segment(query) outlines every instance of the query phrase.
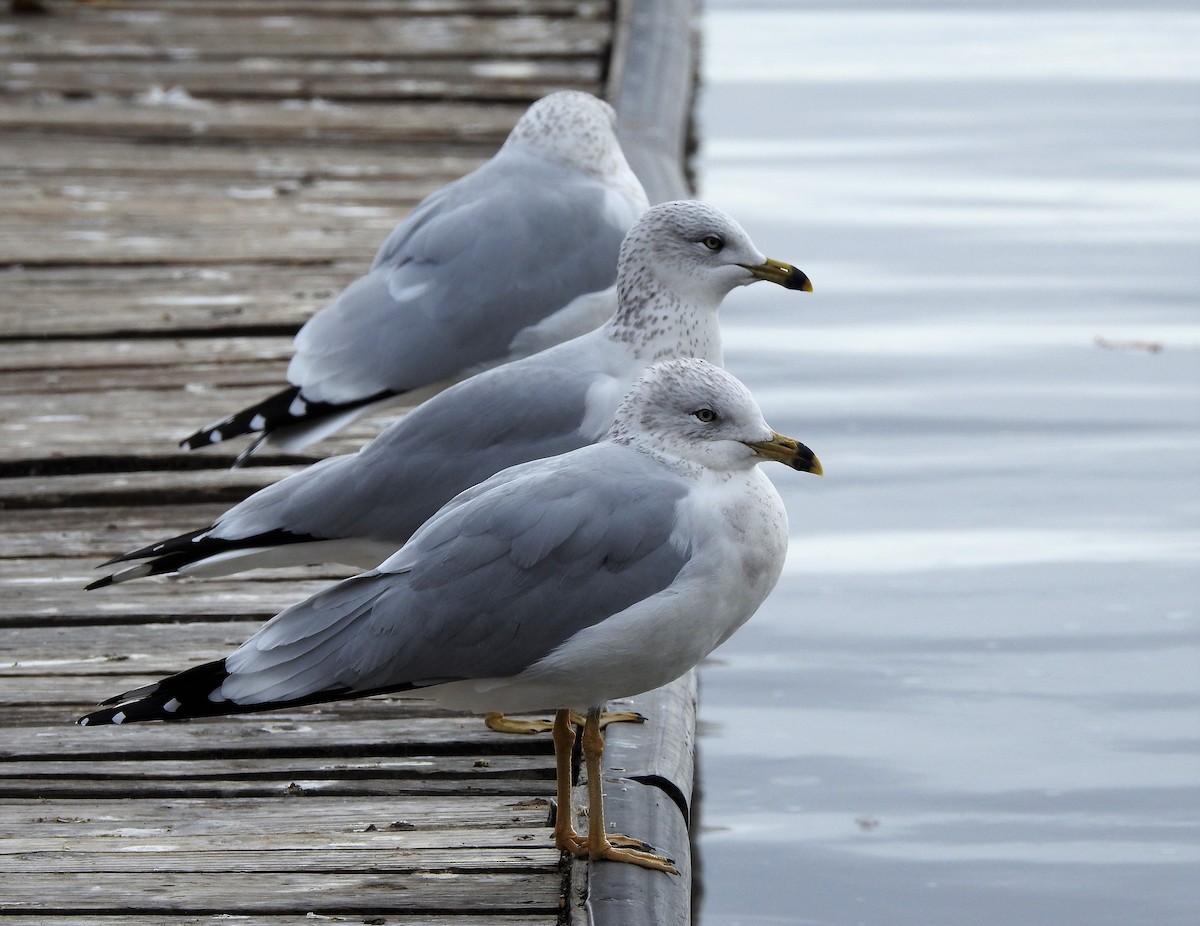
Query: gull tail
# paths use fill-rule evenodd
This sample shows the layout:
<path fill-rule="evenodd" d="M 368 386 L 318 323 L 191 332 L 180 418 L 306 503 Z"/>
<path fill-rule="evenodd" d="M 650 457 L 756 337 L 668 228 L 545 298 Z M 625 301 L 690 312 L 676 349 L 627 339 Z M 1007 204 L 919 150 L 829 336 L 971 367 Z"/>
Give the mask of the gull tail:
<path fill-rule="evenodd" d="M 254 567 L 253 558 L 264 559 L 264 565 L 291 564 L 289 558 L 269 557 L 270 552 L 290 545 L 315 543 L 319 538 L 294 534 L 284 530 L 275 530 L 243 538 L 229 539 L 211 536 L 212 526 L 174 537 L 113 558 L 102 564 L 99 568 L 140 560 L 146 561 L 119 571 L 90 583 L 85 589 L 93 590 L 149 576 L 180 572 L 219 575 L 233 573 Z"/>
<path fill-rule="evenodd" d="M 238 456 L 235 466 L 240 465 L 268 439 L 286 450 L 296 450 L 316 441 L 353 420 L 372 406 L 390 399 L 397 394 L 388 390 L 344 403 L 311 401 L 303 397 L 301 387 L 290 386 L 259 403 L 202 428 L 180 442 L 181 449 L 194 450 L 247 434 L 261 435 L 252 445 Z"/>

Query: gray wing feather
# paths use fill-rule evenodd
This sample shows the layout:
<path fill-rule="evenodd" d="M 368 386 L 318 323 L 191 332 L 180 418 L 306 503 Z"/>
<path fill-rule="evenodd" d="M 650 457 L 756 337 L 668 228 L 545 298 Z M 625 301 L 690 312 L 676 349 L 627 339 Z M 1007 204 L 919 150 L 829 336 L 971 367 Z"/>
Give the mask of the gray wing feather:
<path fill-rule="evenodd" d="M 419 388 L 504 359 L 518 333 L 555 312 L 581 294 L 606 289 L 615 278 L 617 253 L 624 233 L 637 215 L 632 204 L 627 216 L 613 215 L 606 203 L 612 196 L 600 180 L 544 163 L 534 172 L 525 158 L 498 157 L 419 208 L 412 223 L 404 223 L 382 247 L 372 271 L 349 286 L 334 303 L 317 313 L 299 332 L 288 376 L 313 401 L 346 402 L 387 389 L 398 392 Z"/>
<path fill-rule="evenodd" d="M 239 539 L 280 530 L 321 539 L 362 538 L 393 542 L 398 549 L 421 524 L 458 493 L 513 465 L 573 450 L 593 442 L 602 434 L 582 430 L 589 380 L 570 367 L 540 355 L 481 374 L 430 399 L 395 422 L 357 453 L 327 459 L 255 493 L 220 517 L 214 530 L 215 537 Z"/>
<path fill-rule="evenodd" d="M 668 587 L 691 555 L 673 539 L 676 506 L 688 485 L 634 452 L 603 443 L 576 453 L 507 471 L 448 506 L 377 570 L 345 581 L 281 613 L 226 661 L 233 674 L 225 689 L 241 702 L 299 697 L 328 689 L 371 690 L 453 679 L 504 677 L 521 672 L 580 631 Z"/>

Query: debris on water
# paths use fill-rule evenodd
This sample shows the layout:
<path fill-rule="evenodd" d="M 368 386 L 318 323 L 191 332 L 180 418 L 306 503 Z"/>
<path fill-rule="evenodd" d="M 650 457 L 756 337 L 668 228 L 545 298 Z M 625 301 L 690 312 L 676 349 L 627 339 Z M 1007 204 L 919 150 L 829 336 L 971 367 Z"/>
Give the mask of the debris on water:
<path fill-rule="evenodd" d="M 1164 345 L 1160 342 L 1133 340 L 1111 340 L 1098 335 L 1093 339 L 1098 347 L 1108 350 L 1138 350 L 1150 353 L 1158 353 L 1164 350 Z"/>

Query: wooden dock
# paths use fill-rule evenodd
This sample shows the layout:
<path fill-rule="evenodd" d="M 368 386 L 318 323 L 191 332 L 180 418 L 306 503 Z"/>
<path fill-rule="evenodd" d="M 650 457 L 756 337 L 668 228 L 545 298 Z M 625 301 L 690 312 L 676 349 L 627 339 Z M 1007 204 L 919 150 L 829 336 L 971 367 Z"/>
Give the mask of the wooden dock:
<path fill-rule="evenodd" d="M 315 447 L 311 458 L 267 454 L 231 473 L 232 449 L 182 455 L 175 442 L 195 426 L 250 403 L 281 381 L 294 329 L 365 268 L 386 232 L 423 196 L 490 157 L 530 100 L 567 86 L 605 95 L 617 104 L 629 155 L 656 200 L 681 196 L 684 135 L 691 85 L 690 0 L 188 0 L 42 0 L 48 15 L 0 15 L 0 590 L 0 926 L 219 923 L 563 924 L 687 923 L 694 683 L 690 678 L 636 701 L 652 723 L 613 732 L 606 760 L 612 820 L 675 855 L 685 874 L 677 879 L 627 866 L 565 862 L 549 841 L 554 767 L 549 739 L 490 734 L 478 720 L 384 698 L 180 725 L 80 730 L 69 723 L 99 699 L 226 652 L 274 613 L 346 573 L 333 568 L 275 570 L 232 579 L 146 581 L 86 594 L 95 564 L 111 555 L 197 526 L 308 459 L 356 449 L 383 424 L 370 419 Z"/>

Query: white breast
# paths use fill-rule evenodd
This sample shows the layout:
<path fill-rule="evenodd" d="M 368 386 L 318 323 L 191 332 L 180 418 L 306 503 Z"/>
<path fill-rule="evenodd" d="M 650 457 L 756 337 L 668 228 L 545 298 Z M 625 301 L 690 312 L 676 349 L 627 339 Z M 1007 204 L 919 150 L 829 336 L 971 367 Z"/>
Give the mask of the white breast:
<path fill-rule="evenodd" d="M 786 552 L 787 523 L 782 501 L 768 479 L 757 468 L 722 479 L 708 472 L 700 479 L 703 491 L 691 493 L 679 504 L 674 542 L 692 548 L 692 556 L 669 588 L 575 635 L 552 653 L 513 679 L 466 683 L 474 692 L 485 693 L 488 709 L 514 712 L 567 706 L 578 710 L 648 690 L 675 679 L 696 665 L 749 618 L 773 588 L 781 572 Z"/>

